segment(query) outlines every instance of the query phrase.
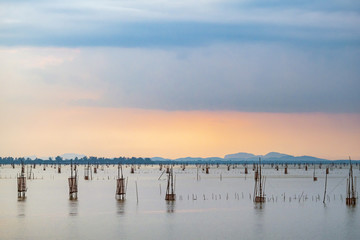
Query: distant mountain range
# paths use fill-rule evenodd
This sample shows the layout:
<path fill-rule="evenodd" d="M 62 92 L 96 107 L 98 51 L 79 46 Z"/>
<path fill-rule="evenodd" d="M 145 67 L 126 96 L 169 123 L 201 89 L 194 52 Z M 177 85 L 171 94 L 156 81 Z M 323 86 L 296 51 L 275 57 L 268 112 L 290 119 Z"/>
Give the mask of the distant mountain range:
<path fill-rule="evenodd" d="M 255 161 L 259 160 L 260 157 L 262 161 L 292 161 L 290 162 L 297 161 L 312 161 L 310 162 L 317 161 L 328 161 L 330 160 L 308 156 L 294 156 L 286 154 L 274 152 L 271 152 L 265 155 L 257 155 L 246 153 L 240 152 L 242 153 L 230 154 L 225 156 L 224 159 L 233 160 L 248 160 Z"/>
<path fill-rule="evenodd" d="M 271 152 L 265 155 L 255 155 L 250 153 L 240 152 L 238 153 L 225 155 L 225 158 L 213 157 L 204 158 L 198 157 L 190 157 L 173 159 L 169 159 L 158 157 L 151 158 L 152 161 L 159 162 L 175 161 L 176 162 L 257 162 L 260 157 L 263 162 L 285 162 L 289 163 L 294 162 L 294 163 L 303 162 L 328 162 L 332 160 L 330 160 L 309 156 L 294 156 L 287 154 L 279 153 L 275 152 Z M 338 161 L 348 161 L 346 160 L 335 160 Z"/>

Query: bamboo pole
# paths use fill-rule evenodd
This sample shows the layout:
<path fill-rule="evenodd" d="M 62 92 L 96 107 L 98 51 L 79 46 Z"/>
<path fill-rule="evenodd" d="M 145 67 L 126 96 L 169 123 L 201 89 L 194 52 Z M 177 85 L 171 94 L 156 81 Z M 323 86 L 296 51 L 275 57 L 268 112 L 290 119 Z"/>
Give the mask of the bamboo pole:
<path fill-rule="evenodd" d="M 327 176 L 328 174 L 326 170 L 325 184 L 324 195 L 323 200 L 324 205 L 325 203 L 325 199 L 327 187 Z"/>
<path fill-rule="evenodd" d="M 136 188 L 136 192 L 137 202 L 138 204 L 138 190 L 137 181 L 135 181 Z"/>

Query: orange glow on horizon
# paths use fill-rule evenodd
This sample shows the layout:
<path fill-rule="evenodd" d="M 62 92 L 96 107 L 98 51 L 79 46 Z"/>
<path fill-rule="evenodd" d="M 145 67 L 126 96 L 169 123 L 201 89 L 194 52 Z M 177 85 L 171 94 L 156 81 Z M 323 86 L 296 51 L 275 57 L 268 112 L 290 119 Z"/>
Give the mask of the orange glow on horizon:
<path fill-rule="evenodd" d="M 333 159 L 345 159 L 350 155 L 355 159 L 360 159 L 360 151 L 358 147 L 360 140 L 360 114 L 325 114 L 315 113 L 297 114 L 275 113 L 246 113 L 219 111 L 215 112 L 207 111 L 176 111 L 172 112 L 153 110 L 77 107 L 64 108 L 55 109 L 37 109 L 15 108 L 11 110 L 11 115 L 4 116 L 1 120 L 2 132 L 0 156 L 54 156 L 69 152 L 101 157 L 133 156 L 140 157 L 153 157 L 158 156 L 167 158 L 192 157 L 223 157 L 227 154 L 242 152 L 247 152 L 257 154 L 265 154 L 271 151 L 281 152 L 293 155 L 309 155 L 322 158 Z"/>

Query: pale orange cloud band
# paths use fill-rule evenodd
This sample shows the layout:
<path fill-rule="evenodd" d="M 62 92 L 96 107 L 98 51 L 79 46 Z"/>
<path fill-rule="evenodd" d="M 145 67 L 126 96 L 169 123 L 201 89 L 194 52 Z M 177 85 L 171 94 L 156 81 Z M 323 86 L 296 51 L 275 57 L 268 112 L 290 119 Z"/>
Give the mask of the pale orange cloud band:
<path fill-rule="evenodd" d="M 25 109 L 17 107 L 2 114 L 1 125 L 0 156 L 52 156 L 69 152 L 95 156 L 113 157 L 120 156 L 152 157 L 157 156 L 172 158 L 191 156 L 196 157 L 222 157 L 226 154 L 234 153 L 242 151 L 257 154 L 265 154 L 270 151 L 274 151 L 297 155 L 310 155 L 322 158 L 333 159 L 345 159 L 350 155 L 355 159 L 360 159 L 360 114 L 332 114 L 310 113 L 295 114 L 277 113 L 246 113 L 219 111 L 176 111 L 172 112 L 152 110 L 104 108 L 70 107 Z"/>

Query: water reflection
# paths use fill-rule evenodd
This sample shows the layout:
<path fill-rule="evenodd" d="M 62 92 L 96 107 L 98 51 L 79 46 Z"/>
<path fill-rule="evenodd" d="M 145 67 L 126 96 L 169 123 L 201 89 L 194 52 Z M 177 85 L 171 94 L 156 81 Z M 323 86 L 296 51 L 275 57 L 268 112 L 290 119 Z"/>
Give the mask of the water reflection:
<path fill-rule="evenodd" d="M 350 229 L 358 229 L 358 222 L 357 218 L 356 213 L 357 210 L 355 206 L 346 206 L 347 211 L 346 218 L 346 224 L 349 230 L 349 231 L 346 231 L 345 234 L 345 239 L 357 239 L 358 237 L 352 230 L 351 232 Z"/>
<path fill-rule="evenodd" d="M 255 221 L 254 225 L 254 229 L 257 235 L 261 236 L 260 239 L 265 239 L 264 236 L 265 233 L 264 228 L 265 209 L 265 204 L 263 203 L 254 203 L 254 211 L 255 215 L 254 219 Z"/>
<path fill-rule="evenodd" d="M 125 213 L 125 200 L 118 200 L 117 202 L 116 200 L 117 214 L 122 215 L 126 214 Z"/>
<path fill-rule="evenodd" d="M 347 212 L 347 216 L 348 216 L 347 218 L 348 224 L 352 224 L 354 221 L 355 219 L 356 221 L 356 207 L 354 206 L 346 206 Z"/>
<path fill-rule="evenodd" d="M 175 201 L 166 201 L 167 214 L 168 213 L 174 213 L 175 211 L 175 205 L 176 207 Z"/>
<path fill-rule="evenodd" d="M 68 204 L 69 208 L 69 215 L 72 216 L 77 216 L 78 214 L 78 201 L 76 200 L 69 200 Z"/>
<path fill-rule="evenodd" d="M 25 217 L 26 213 L 25 215 L 26 211 L 26 198 L 21 198 L 23 199 L 18 199 L 17 208 L 18 213 L 18 217 Z"/>
<path fill-rule="evenodd" d="M 263 203 L 254 203 L 255 214 L 258 215 L 263 215 L 265 207 L 265 204 Z"/>

